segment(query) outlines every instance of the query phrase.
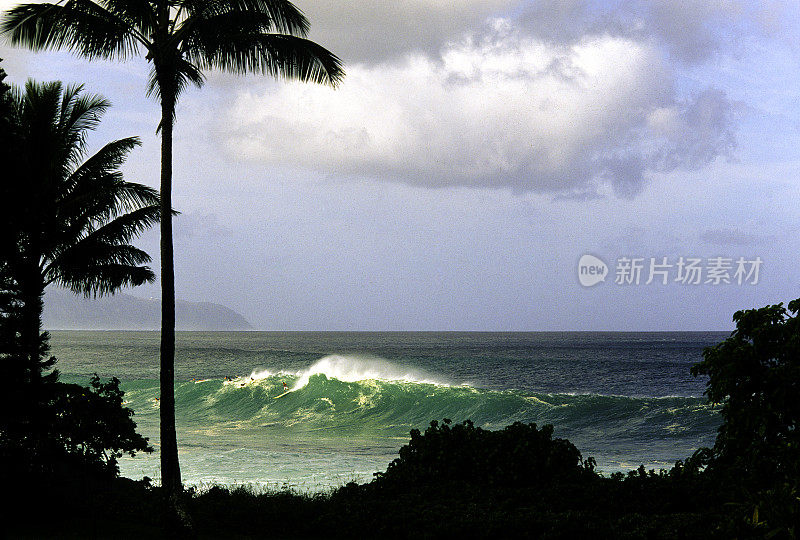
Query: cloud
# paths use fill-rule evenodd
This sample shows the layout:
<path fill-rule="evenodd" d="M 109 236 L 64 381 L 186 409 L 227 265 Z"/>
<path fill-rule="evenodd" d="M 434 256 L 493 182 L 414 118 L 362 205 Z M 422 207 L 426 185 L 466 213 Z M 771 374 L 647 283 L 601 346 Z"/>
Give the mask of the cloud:
<path fill-rule="evenodd" d="M 437 54 L 444 43 L 459 37 L 465 32 L 483 24 L 487 18 L 502 14 L 522 3 L 521 0 L 397 0 L 390 2 L 382 0 L 360 0 L 356 2 L 343 2 L 339 0 L 296 0 L 295 4 L 304 11 L 311 23 L 310 37 L 338 55 L 348 64 L 357 63 L 376 63 L 399 58 L 410 52 Z"/>
<path fill-rule="evenodd" d="M 390 2 L 379 0 L 359 0 L 355 2 L 343 2 L 339 0 L 295 0 L 295 4 L 305 13 L 311 24 L 310 37 L 338 55 L 347 63 L 375 63 L 400 57 L 411 51 L 435 54 L 449 40 L 456 39 L 466 31 L 481 25 L 490 17 L 503 14 L 521 4 L 523 0 L 397 0 Z M 46 0 L 0 0 L 0 11 L 4 11 L 22 3 L 38 3 Z"/>
<path fill-rule="evenodd" d="M 673 71 L 653 43 L 608 35 L 589 37 L 571 45 L 558 45 L 529 37 L 507 20 L 496 20 L 491 33 L 468 36 L 447 46 L 436 59 L 418 53 L 391 64 L 349 66 L 347 79 L 339 89 L 289 83 L 264 91 L 243 90 L 223 121 L 228 128 L 222 144 L 234 157 L 274 164 L 289 164 L 333 174 L 366 176 L 431 187 L 450 186 L 506 187 L 523 191 L 581 194 L 585 198 L 607 185 L 623 197 L 638 193 L 647 172 L 699 167 L 722 155 L 729 155 L 734 145 L 734 107 L 720 90 L 706 90 L 687 100 L 677 99 L 673 84 Z"/>
<path fill-rule="evenodd" d="M 661 146 L 652 155 L 654 168 L 665 173 L 680 168 L 692 170 L 706 165 L 720 155 L 731 159 L 736 145 L 734 126 L 741 105 L 729 101 L 724 91 L 712 88 L 700 92 L 691 99 L 672 107 L 655 109 L 648 116 L 648 123 L 652 134 L 661 136 Z"/>
<path fill-rule="evenodd" d="M 692 63 L 705 60 L 725 46 L 725 42 L 747 33 L 747 29 L 738 24 L 744 20 L 745 6 L 737 0 L 684 0 L 678 3 L 671 0 L 649 0 L 644 2 L 639 2 L 640 20 L 645 21 L 646 30 L 654 34 L 668 46 L 673 56 L 682 61 Z"/>
<path fill-rule="evenodd" d="M 589 0 L 540 0 L 527 4 L 519 16 L 519 22 L 530 35 L 554 43 L 573 43 L 589 36 L 609 35 L 638 40 L 648 40 L 666 50 L 674 61 L 689 64 L 698 64 L 706 61 L 715 55 L 736 53 L 749 36 L 775 35 L 782 30 L 779 22 L 788 10 L 797 8 L 784 0 L 774 0 L 770 2 L 749 2 L 741 0 L 633 0 L 622 3 L 600 3 Z"/>
<path fill-rule="evenodd" d="M 434 56 L 451 41 L 459 39 L 465 32 L 480 28 L 491 18 L 506 18 L 517 21 L 528 36 L 554 44 L 574 44 L 589 36 L 611 36 L 651 42 L 668 51 L 674 60 L 692 64 L 702 62 L 717 54 L 728 54 L 754 35 L 776 35 L 782 31 L 782 22 L 790 11 L 798 8 L 787 0 L 754 1 L 742 0 L 630 0 L 624 2 L 600 2 L 593 0 L 457 0 L 449 2 L 438 0 L 417 0 L 340 2 L 336 0 L 296 0 L 296 4 L 305 12 L 311 23 L 311 37 L 342 57 L 347 64 L 360 63 L 372 64 L 396 60 L 411 52 Z"/>
<path fill-rule="evenodd" d="M 618 7 L 586 0 L 543 0 L 523 5 L 517 0 L 468 0 L 446 3 L 435 0 L 406 0 L 393 3 L 366 1 L 353 4 L 323 0 L 303 5 L 312 22 L 313 36 L 349 61 L 346 81 L 339 90 L 290 83 L 265 85 L 262 79 L 242 79 L 212 73 L 203 100 L 210 100 L 214 89 L 224 95 L 221 119 L 208 135 L 233 157 L 274 165 L 291 165 L 329 174 L 365 176 L 424 186 L 483 186 L 552 193 L 569 198 L 590 199 L 609 191 L 625 197 L 639 193 L 649 173 L 701 168 L 720 156 L 733 156 L 737 108 L 722 90 L 698 89 L 688 97 L 679 95 L 674 83 L 679 72 L 674 57 L 696 62 L 721 48 L 725 32 L 736 36 L 754 11 L 735 0 L 688 0 L 680 5 L 662 0 L 636 0 Z M 773 3 L 769 12 L 772 21 L 782 5 Z M 503 12 L 507 18 L 486 19 Z"/>

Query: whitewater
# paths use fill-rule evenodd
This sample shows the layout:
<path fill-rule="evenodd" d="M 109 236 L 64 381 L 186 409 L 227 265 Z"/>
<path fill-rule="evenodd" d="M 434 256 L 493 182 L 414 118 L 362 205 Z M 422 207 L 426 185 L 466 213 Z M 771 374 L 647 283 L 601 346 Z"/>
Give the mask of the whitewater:
<path fill-rule="evenodd" d="M 700 447 L 712 444 L 720 416 L 702 397 L 705 381 L 690 376 L 689 367 L 701 359 L 702 349 L 725 337 L 721 333 L 377 333 L 187 332 L 178 334 L 175 389 L 179 450 L 184 481 L 192 486 L 250 484 L 307 491 L 327 490 L 351 481 L 364 482 L 386 467 L 414 429 L 424 429 L 432 419 L 468 420 L 486 429 L 498 429 L 516 421 L 555 425 L 555 436 L 570 439 L 586 457 L 594 456 L 603 472 L 632 469 L 642 464 L 649 468 L 668 467 Z M 83 382 L 90 373 L 119 377 L 140 430 L 158 448 L 158 334 L 153 332 L 53 332 L 52 344 L 64 381 Z M 158 452 L 121 460 L 121 474 L 134 478 L 149 476 L 158 482 Z"/>

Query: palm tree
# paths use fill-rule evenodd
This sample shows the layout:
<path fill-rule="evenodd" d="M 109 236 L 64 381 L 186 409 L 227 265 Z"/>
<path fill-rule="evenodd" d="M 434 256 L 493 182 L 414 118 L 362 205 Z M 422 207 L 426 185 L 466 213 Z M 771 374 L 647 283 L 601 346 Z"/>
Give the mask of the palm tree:
<path fill-rule="evenodd" d="M 97 126 L 109 103 L 98 96 L 83 93 L 81 85 L 64 87 L 58 82 L 39 84 L 29 80 L 23 94 L 13 90 L 6 123 L 10 133 L 4 136 L 7 150 L 0 190 L 0 305 L 6 372 L 18 388 L 23 388 L 25 406 L 21 412 L 34 437 L 41 427 L 37 414 L 43 393 L 42 383 L 58 378 L 56 370 L 46 377 L 42 373 L 53 366 L 55 359 L 47 358 L 48 334 L 41 331 L 44 290 L 54 283 L 88 296 L 110 294 L 126 285 L 137 285 L 154 280 L 154 273 L 145 264 L 151 260 L 147 254 L 129 243 L 138 233 L 159 221 L 161 210 L 159 192 L 146 186 L 125 181 L 119 169 L 129 152 L 141 143 L 134 137 L 111 142 L 86 159 L 86 134 Z"/>
<path fill-rule="evenodd" d="M 27 383 L 36 384 L 46 366 L 40 364 L 40 337 L 43 294 L 47 286 L 54 283 L 86 296 L 111 294 L 124 286 L 133 286 L 154 281 L 154 272 L 144 264 L 150 261 L 148 254 L 128 243 L 140 232 L 156 223 L 161 215 L 160 198 L 156 190 L 140 184 L 125 181 L 119 169 L 129 152 L 141 143 L 136 137 L 112 141 L 86 160 L 86 133 L 97 126 L 109 103 L 101 97 L 84 93 L 82 86 L 63 87 L 60 82 L 40 84 L 28 80 L 24 94 L 15 93 L 12 106 L 13 142 L 12 171 L 0 182 L 3 259 L 22 304 L 23 319 L 21 337 L 27 361 Z"/>
<path fill-rule="evenodd" d="M 162 483 L 172 501 L 177 500 L 181 485 L 175 428 L 174 385 L 174 281 L 171 209 L 173 128 L 177 98 L 188 84 L 203 85 L 203 70 L 216 69 L 241 74 L 250 72 L 335 86 L 345 76 L 339 59 L 329 51 L 306 38 L 309 24 L 302 12 L 287 0 L 65 0 L 56 3 L 26 4 L 17 6 L 6 13 L 0 29 L 10 37 L 11 42 L 35 49 L 68 49 L 89 59 L 125 59 L 144 50 L 146 59 L 152 64 L 148 92 L 160 99 L 161 109 L 160 131 L 162 139 L 160 193 L 165 218 L 161 222 L 161 276 L 162 298 L 161 372 L 161 461 Z"/>

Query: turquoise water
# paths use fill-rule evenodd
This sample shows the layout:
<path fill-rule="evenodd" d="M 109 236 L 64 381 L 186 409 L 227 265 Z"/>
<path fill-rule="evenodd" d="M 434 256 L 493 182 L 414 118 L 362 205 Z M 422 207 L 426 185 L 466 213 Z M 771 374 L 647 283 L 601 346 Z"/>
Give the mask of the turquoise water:
<path fill-rule="evenodd" d="M 470 419 L 483 428 L 497 429 L 516 421 L 554 424 L 556 436 L 569 438 L 605 472 L 639 467 L 667 467 L 688 456 L 699 446 L 712 444 L 720 418 L 701 396 L 706 381 L 689 376 L 689 366 L 700 360 L 702 349 L 726 337 L 717 333 L 373 333 L 189 332 L 177 334 L 176 407 L 180 457 L 184 482 L 195 485 L 248 483 L 310 491 L 324 490 L 351 481 L 367 481 L 393 459 L 413 428 L 423 428 L 433 419 L 451 418 L 454 422 Z M 64 381 L 80 382 L 93 372 L 120 378 L 141 432 L 158 447 L 158 333 L 149 332 L 53 332 L 52 345 Z M 121 469 L 124 476 L 159 478 L 157 454 L 123 459 Z"/>

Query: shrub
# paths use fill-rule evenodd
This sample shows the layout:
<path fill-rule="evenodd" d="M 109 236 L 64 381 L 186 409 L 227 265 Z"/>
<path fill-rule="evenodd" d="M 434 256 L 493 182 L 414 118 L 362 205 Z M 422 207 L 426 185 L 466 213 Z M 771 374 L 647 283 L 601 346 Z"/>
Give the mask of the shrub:
<path fill-rule="evenodd" d="M 584 462 L 578 449 L 569 441 L 552 437 L 553 427 L 547 424 L 540 429 L 534 424 L 514 423 L 499 431 L 490 431 L 475 427 L 470 420 L 450 426 L 450 420 L 446 419 L 441 425 L 434 420 L 424 433 L 412 429 L 410 442 L 399 450 L 399 458 L 390 463 L 385 473 L 376 473 L 376 484 L 384 486 L 408 487 L 459 484 L 505 488 L 528 487 L 573 479 L 593 471 L 594 461 L 591 457 Z"/>
<path fill-rule="evenodd" d="M 119 387 L 119 380 L 115 378 L 103 383 L 96 374 L 91 380 L 89 388 L 74 384 L 50 383 L 43 386 L 43 401 L 33 424 L 28 424 L 26 429 L 4 429 L 0 425 L 0 456 L 4 462 L 4 476 L 12 478 L 32 474 L 47 482 L 81 478 L 88 474 L 93 476 L 112 477 L 119 473 L 117 459 L 124 454 L 134 455 L 138 452 L 153 452 L 146 439 L 137 433 L 132 410 L 123 406 L 123 392 Z"/>
<path fill-rule="evenodd" d="M 736 312 L 733 318 L 737 328 L 726 341 L 704 351 L 704 360 L 692 368 L 692 375 L 709 375 L 706 392 L 710 403 L 721 404 L 723 421 L 713 448 L 699 450 L 692 460 L 706 467 L 706 471 L 727 487 L 732 503 L 742 508 L 743 521 L 756 528 L 771 533 L 784 532 L 794 536 L 800 516 L 800 398 L 800 320 L 797 316 L 800 306 L 800 299 L 789 302 L 787 309 L 781 304 Z"/>

